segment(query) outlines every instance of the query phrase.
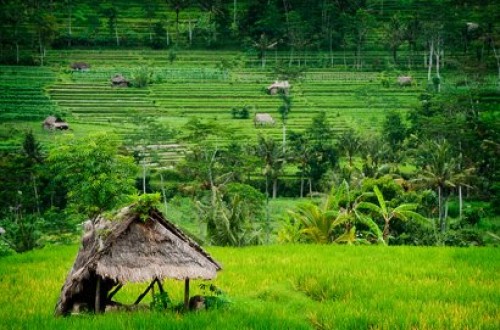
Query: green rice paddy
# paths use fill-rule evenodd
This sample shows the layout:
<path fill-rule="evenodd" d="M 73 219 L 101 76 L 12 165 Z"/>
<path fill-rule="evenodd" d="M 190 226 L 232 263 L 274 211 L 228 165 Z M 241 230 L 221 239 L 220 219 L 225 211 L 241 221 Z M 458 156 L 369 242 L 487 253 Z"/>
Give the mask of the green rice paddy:
<path fill-rule="evenodd" d="M 53 311 L 62 285 L 76 255 L 77 246 L 52 246 L 39 250 L 0 259 L 0 329 L 179 329 L 424 329 L 498 329 L 500 325 L 500 251 L 494 248 L 464 248 L 352 246 L 290 245 L 241 248 L 210 248 L 209 252 L 224 266 L 214 283 L 226 292 L 232 303 L 223 309 L 180 314 L 169 310 L 163 312 L 112 312 L 102 315 L 76 315 L 64 318 L 54 318 Z M 132 303 L 148 284 L 126 285 L 115 298 L 122 303 Z M 183 283 L 175 280 L 165 280 L 164 284 L 174 303 L 182 302 Z M 200 294 L 196 280 L 192 285 L 192 294 Z"/>

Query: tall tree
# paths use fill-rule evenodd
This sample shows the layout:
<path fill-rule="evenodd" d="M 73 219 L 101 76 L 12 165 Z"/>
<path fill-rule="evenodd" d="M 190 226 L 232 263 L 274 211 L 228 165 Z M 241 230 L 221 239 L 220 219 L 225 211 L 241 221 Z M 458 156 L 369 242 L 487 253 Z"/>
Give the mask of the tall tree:
<path fill-rule="evenodd" d="M 187 8 L 191 5 L 192 0 L 166 0 L 166 2 L 169 8 L 175 11 L 176 15 L 176 43 L 178 46 L 179 42 L 179 38 L 180 34 L 179 27 L 179 15 L 181 11 Z"/>
<path fill-rule="evenodd" d="M 286 159 L 283 150 L 275 140 L 270 137 L 258 136 L 258 143 L 256 147 L 256 154 L 262 161 L 263 172 L 266 182 L 266 196 L 269 196 L 269 183 L 272 182 L 272 197 L 273 199 L 277 197 L 278 187 L 278 180 L 282 173 Z"/>
<path fill-rule="evenodd" d="M 292 107 L 292 96 L 291 96 L 285 91 L 283 91 L 279 93 L 282 103 L 281 105 L 278 109 L 282 122 L 282 143 L 283 153 L 285 153 L 286 143 L 286 122 L 291 111 Z"/>
<path fill-rule="evenodd" d="M 68 192 L 68 198 L 74 210 L 92 218 L 104 210 L 110 210 L 127 200 L 127 196 L 135 192 L 134 184 L 137 171 L 132 158 L 118 153 L 119 144 L 117 139 L 105 134 L 96 134 L 82 139 L 76 140 L 72 138 L 51 149 L 47 157 L 52 169 L 52 173 L 56 173 L 55 178 L 65 186 Z"/>
<path fill-rule="evenodd" d="M 390 49 L 391 49 L 393 58 L 395 65 L 398 65 L 397 53 L 398 49 L 404 41 L 404 35 L 405 31 L 404 26 L 400 13 L 396 13 L 390 18 L 389 22 L 385 24 L 384 29 L 385 39 Z"/>

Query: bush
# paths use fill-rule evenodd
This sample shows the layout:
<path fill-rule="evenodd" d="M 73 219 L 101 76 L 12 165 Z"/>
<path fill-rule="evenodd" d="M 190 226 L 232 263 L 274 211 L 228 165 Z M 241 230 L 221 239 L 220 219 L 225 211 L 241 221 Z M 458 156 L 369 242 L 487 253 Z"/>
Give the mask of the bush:
<path fill-rule="evenodd" d="M 44 220 L 34 215 L 26 215 L 24 216 L 19 216 L 15 218 L 7 218 L 0 221 L 0 226 L 4 228 L 5 232 L 2 236 L 2 240 L 12 249 L 17 252 L 25 252 L 41 246 L 40 237 L 41 239 L 41 230 Z"/>

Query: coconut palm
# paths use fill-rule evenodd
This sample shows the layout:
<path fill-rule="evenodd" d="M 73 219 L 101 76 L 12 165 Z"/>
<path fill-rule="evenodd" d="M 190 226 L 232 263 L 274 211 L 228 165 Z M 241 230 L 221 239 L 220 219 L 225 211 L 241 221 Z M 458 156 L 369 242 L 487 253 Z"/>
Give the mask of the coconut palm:
<path fill-rule="evenodd" d="M 358 209 L 366 209 L 375 213 L 383 218 L 384 222 L 383 233 L 382 232 L 383 241 L 388 245 L 388 241 L 390 232 L 390 224 L 393 219 L 399 219 L 405 221 L 412 219 L 418 220 L 424 222 L 426 219 L 415 211 L 419 205 L 417 204 L 405 203 L 393 208 L 387 205 L 382 193 L 377 186 L 374 186 L 373 191 L 377 199 L 378 205 L 370 202 L 364 201 L 359 203 Z"/>
<path fill-rule="evenodd" d="M 261 67 L 265 69 L 266 61 L 266 54 L 267 50 L 273 49 L 278 43 L 278 41 L 274 40 L 268 38 L 265 33 L 262 33 L 259 39 L 260 40 L 252 40 L 253 47 L 257 49 L 259 53 L 259 57 L 261 60 Z"/>
<path fill-rule="evenodd" d="M 191 0 L 166 0 L 166 2 L 169 8 L 175 11 L 176 15 L 176 41 L 178 45 L 179 39 L 179 12 L 187 8 L 191 5 Z"/>
<path fill-rule="evenodd" d="M 258 136 L 258 143 L 256 147 L 256 155 L 262 159 L 263 165 L 263 173 L 266 179 L 266 195 L 268 195 L 268 188 L 269 180 L 271 180 L 273 185 L 272 196 L 275 199 L 277 195 L 278 183 L 278 179 L 282 172 L 286 160 L 283 151 L 280 147 L 278 143 L 270 137 Z"/>
<path fill-rule="evenodd" d="M 422 143 L 418 154 L 417 161 L 421 164 L 421 168 L 419 176 L 414 182 L 420 182 L 429 188 L 436 189 L 438 196 L 438 215 L 440 232 L 443 233 L 446 231 L 446 214 L 448 198 L 451 190 L 459 184 L 464 184 L 465 178 L 474 170 L 470 168 L 466 169 L 460 169 L 458 158 L 453 156 L 451 145 L 444 139 L 440 141 L 426 141 Z"/>

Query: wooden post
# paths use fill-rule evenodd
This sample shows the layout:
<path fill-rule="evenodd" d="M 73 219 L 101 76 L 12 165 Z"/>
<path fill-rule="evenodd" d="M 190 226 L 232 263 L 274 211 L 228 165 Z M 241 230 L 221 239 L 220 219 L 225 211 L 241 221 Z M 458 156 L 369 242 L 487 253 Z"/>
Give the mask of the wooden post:
<path fill-rule="evenodd" d="M 164 292 L 164 290 L 161 282 L 157 277 L 157 283 L 160 293 L 163 294 Z"/>
<path fill-rule="evenodd" d="M 185 284 L 184 301 L 184 306 L 185 310 L 188 310 L 189 308 L 189 278 L 186 278 L 185 280 Z"/>
<path fill-rule="evenodd" d="M 137 299 L 134 303 L 134 305 L 137 305 L 151 289 L 155 283 L 156 281 L 156 279 L 154 279 L 146 289 Z"/>
<path fill-rule="evenodd" d="M 107 298 L 108 301 L 111 301 L 113 297 L 123 286 L 123 284 L 119 284 L 111 293 L 110 292 Z"/>
<path fill-rule="evenodd" d="M 101 303 L 100 299 L 101 291 L 101 278 L 99 275 L 95 275 L 97 276 L 96 288 L 95 297 L 95 314 L 100 313 L 101 309 Z"/>

